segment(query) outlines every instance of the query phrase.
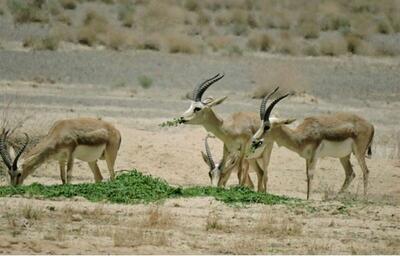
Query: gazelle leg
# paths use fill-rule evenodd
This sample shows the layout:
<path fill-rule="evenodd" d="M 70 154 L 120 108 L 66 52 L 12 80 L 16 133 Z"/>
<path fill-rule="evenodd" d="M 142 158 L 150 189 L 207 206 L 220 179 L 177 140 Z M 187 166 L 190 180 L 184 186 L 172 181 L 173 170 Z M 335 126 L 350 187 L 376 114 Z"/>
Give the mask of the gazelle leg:
<path fill-rule="evenodd" d="M 94 178 L 96 183 L 101 182 L 103 178 L 101 174 L 100 170 L 97 164 L 97 159 L 96 161 L 90 162 L 88 162 L 88 164 L 94 176 Z"/>
<path fill-rule="evenodd" d="M 241 179 L 241 182 L 238 184 L 246 186 L 252 189 L 254 188 L 254 185 L 250 177 L 249 172 L 249 163 L 248 161 L 243 159 L 241 164 L 239 170 L 242 170 L 242 175 L 240 175 Z"/>
<path fill-rule="evenodd" d="M 314 157 L 310 159 L 305 160 L 307 161 L 306 163 L 307 181 L 307 201 L 310 197 L 310 195 L 312 187 L 312 182 L 316 165 L 317 159 Z"/>
<path fill-rule="evenodd" d="M 354 178 L 355 178 L 355 174 L 352 167 L 350 160 L 350 155 L 347 156 L 339 159 L 345 171 L 345 179 L 343 184 L 339 192 L 339 193 L 343 193 L 349 186 Z"/>
<path fill-rule="evenodd" d="M 118 149 L 112 146 L 107 145 L 105 151 L 105 157 L 108 169 L 109 170 L 110 178 L 111 181 L 115 179 L 114 167 Z"/>
<path fill-rule="evenodd" d="M 238 166 L 238 163 L 235 164 L 237 165 L 235 165 L 230 168 L 224 168 L 222 173 L 221 171 L 221 175 L 220 178 L 218 182 L 218 186 L 221 187 L 221 186 L 225 187 L 227 182 L 228 181 L 231 174 L 234 168 Z M 239 172 L 239 169 L 238 170 Z"/>
<path fill-rule="evenodd" d="M 69 184 L 71 182 L 72 178 L 72 172 L 74 161 L 73 157 L 72 156 L 71 154 L 68 158 L 67 165 L 67 176 L 66 183 Z"/>
<path fill-rule="evenodd" d="M 263 155 L 263 182 L 264 192 L 267 192 L 268 174 L 268 168 L 272 151 L 273 146 L 273 142 L 269 142 L 265 144 L 265 149 Z"/>
<path fill-rule="evenodd" d="M 359 150 L 354 150 L 354 153 L 363 172 L 363 176 L 364 190 L 364 197 L 367 193 L 368 182 L 369 174 L 369 170 L 366 164 L 365 159 L 365 154 L 362 154 L 357 151 Z"/>
<path fill-rule="evenodd" d="M 60 175 L 62 183 L 62 184 L 66 184 L 65 168 L 65 163 L 66 165 L 65 161 L 59 161 Z"/>
<path fill-rule="evenodd" d="M 258 192 L 265 192 L 265 188 L 263 184 L 263 177 L 264 173 L 263 171 L 258 164 L 256 160 L 251 160 L 249 162 L 252 168 L 256 171 L 258 179 Z"/>

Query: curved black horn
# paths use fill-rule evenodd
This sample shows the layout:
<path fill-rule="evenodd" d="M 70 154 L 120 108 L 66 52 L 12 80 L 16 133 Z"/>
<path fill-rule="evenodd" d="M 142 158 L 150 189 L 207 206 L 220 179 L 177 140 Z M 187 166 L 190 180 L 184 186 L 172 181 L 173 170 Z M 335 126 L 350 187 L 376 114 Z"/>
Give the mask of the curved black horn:
<path fill-rule="evenodd" d="M 3 131 L 3 132 L 0 137 L 0 154 L 2 158 L 4 163 L 10 171 L 11 170 L 12 170 L 11 158 L 8 151 L 6 146 L 7 136 L 9 132 L 8 129 L 7 131 Z"/>
<path fill-rule="evenodd" d="M 196 86 L 193 92 L 193 100 L 197 102 L 201 101 L 202 96 L 207 89 L 213 84 L 224 77 L 224 76 L 223 72 L 222 74 L 218 73 L 218 74 L 208 79 Z"/>
<path fill-rule="evenodd" d="M 260 118 L 263 119 L 266 107 L 266 104 L 269 99 L 272 95 L 278 91 L 279 87 L 278 85 L 274 90 L 275 91 L 273 91 L 265 97 L 264 98 L 261 103 L 260 110 Z"/>
<path fill-rule="evenodd" d="M 210 165 L 211 169 L 214 169 L 215 167 L 215 163 L 212 157 L 211 151 L 208 144 L 208 138 L 211 136 L 207 135 L 205 139 L 205 146 L 206 154 L 208 158 Z"/>
<path fill-rule="evenodd" d="M 29 137 L 27 133 L 24 133 L 26 139 L 25 142 L 16 154 L 13 164 L 13 170 L 17 170 L 18 167 L 17 164 L 20 157 L 26 148 L 29 142 Z"/>
<path fill-rule="evenodd" d="M 268 121 L 272 110 L 277 103 L 283 99 L 290 95 L 289 93 L 276 99 L 270 104 L 264 114 L 263 120 L 266 121 Z"/>

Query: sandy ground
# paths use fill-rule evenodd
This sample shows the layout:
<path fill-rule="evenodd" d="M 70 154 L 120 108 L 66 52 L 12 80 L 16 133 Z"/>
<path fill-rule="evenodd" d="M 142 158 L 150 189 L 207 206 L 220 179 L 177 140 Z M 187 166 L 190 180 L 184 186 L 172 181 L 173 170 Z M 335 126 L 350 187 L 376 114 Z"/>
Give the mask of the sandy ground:
<path fill-rule="evenodd" d="M 400 252 L 400 186 L 400 164 L 397 155 L 399 109 L 400 102 L 395 99 L 399 92 L 395 87 L 370 87 L 370 98 L 354 97 L 350 100 L 343 98 L 343 91 L 333 82 L 323 86 L 330 89 L 332 93 L 323 94 L 323 88 L 315 91 L 317 103 L 306 97 L 293 97 L 277 108 L 277 115 L 300 118 L 306 115 L 346 110 L 361 114 L 375 124 L 374 157 L 366 161 L 371 171 L 368 200 L 362 198 L 362 175 L 358 164 L 353 160 L 356 177 L 349 189 L 349 193 L 339 200 L 332 200 L 344 180 L 344 173 L 338 159 L 324 159 L 319 162 L 310 203 L 297 206 L 279 206 L 249 205 L 242 207 L 232 207 L 210 198 L 176 199 L 149 205 L 120 205 L 104 203 L 90 203 L 81 198 L 49 200 L 18 198 L 0 198 L 0 253 L 235 253 L 350 253 L 377 254 L 396 253 Z M 217 60 L 196 57 L 198 62 L 190 62 L 188 57 L 164 55 L 160 56 L 161 63 L 167 59 L 177 67 L 186 68 L 193 74 L 185 75 L 186 86 L 165 81 L 146 90 L 134 85 L 122 86 L 91 83 L 85 76 L 78 82 L 80 71 L 67 66 L 73 81 L 62 79 L 51 82 L 35 78 L 35 74 L 46 77 L 38 69 L 46 70 L 49 63 L 41 61 L 46 57 L 41 53 L 36 56 L 39 65 L 17 69 L 8 73 L 4 68 L 0 72 L 8 74 L 0 84 L 3 97 L 2 106 L 6 105 L 6 100 L 13 99 L 10 115 L 31 116 L 25 123 L 23 128 L 44 134 L 53 121 L 62 118 L 84 116 L 100 117 L 115 124 L 122 134 L 122 143 L 116 164 L 116 170 L 136 168 L 144 173 L 163 178 L 173 185 L 209 185 L 207 170 L 200 153 L 206 133 L 203 128 L 195 126 L 160 128 L 158 124 L 178 115 L 188 107 L 189 102 L 183 97 L 196 82 L 211 73 L 202 69 L 195 72 L 195 66 L 223 65 L 239 67 L 245 60 L 233 65 L 229 59 Z M 328 81 L 333 81 L 328 66 L 340 63 L 337 69 L 343 75 L 339 78 L 349 84 L 353 80 L 356 84 L 369 79 L 396 82 L 399 64 L 392 60 L 380 65 L 380 60 L 368 60 L 338 59 L 321 66 L 321 74 L 315 69 L 322 60 L 283 58 L 279 62 L 302 63 L 302 70 L 314 70 L 308 76 L 310 81 L 325 74 Z M 274 147 L 270 166 L 268 191 L 275 194 L 292 196 L 305 199 L 306 185 L 304 160 L 286 149 Z M 229 100 L 215 109 L 224 117 L 237 110 L 258 110 L 259 100 L 252 100 L 247 89 L 237 84 L 230 77 L 228 82 L 221 82 L 222 89 L 209 90 L 216 96 L 229 95 Z M 49 184 L 61 183 L 56 163 L 49 163 L 40 168 L 26 180 L 27 184 L 34 182 Z M 93 182 L 92 174 L 85 163 L 76 161 L 73 182 Z M 222 143 L 212 139 L 211 146 L 216 158 L 221 156 Z M 168 81 L 169 68 L 160 68 L 158 78 Z M 351 95 L 364 92 L 365 88 L 351 87 Z M 366 77 L 354 78 L 354 69 L 361 70 Z M 100 163 L 103 176 L 109 178 L 105 163 Z M 18 54 L 19 58 L 36 62 L 28 52 L 26 56 Z M 141 53 L 134 66 L 144 61 L 146 53 Z M 237 184 L 237 176 L 233 174 L 228 184 Z M 61 63 L 66 63 L 71 56 L 59 57 Z M 54 73 L 67 72 L 59 67 Z M 231 80 L 236 89 L 228 89 Z M 343 203 L 355 198 L 354 204 Z M 148 59 L 155 59 L 154 54 L 150 54 Z M 256 182 L 256 175 L 252 173 L 252 179 Z M 391 100 L 382 101 L 385 95 Z M 254 57 L 254 62 L 260 62 L 259 58 Z M 118 65 L 112 62 L 111 69 Z"/>

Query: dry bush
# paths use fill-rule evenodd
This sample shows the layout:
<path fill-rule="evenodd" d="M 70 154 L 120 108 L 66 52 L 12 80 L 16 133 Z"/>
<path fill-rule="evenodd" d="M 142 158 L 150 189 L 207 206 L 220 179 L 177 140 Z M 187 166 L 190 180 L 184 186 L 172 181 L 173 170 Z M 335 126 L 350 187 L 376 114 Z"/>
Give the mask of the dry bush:
<path fill-rule="evenodd" d="M 300 71 L 297 70 L 296 66 L 292 65 L 277 65 L 272 68 L 267 66 L 256 66 L 252 71 L 252 79 L 255 83 L 255 88 L 250 96 L 253 98 L 263 98 L 271 92 L 279 85 L 280 89 L 277 93 L 276 96 L 282 95 L 287 93 L 298 94 L 304 93 L 305 91 L 309 89 L 308 83 L 307 81 Z"/>
<path fill-rule="evenodd" d="M 302 50 L 303 54 L 306 56 L 318 56 L 320 55 L 319 48 L 318 46 L 312 43 L 307 43 L 309 44 L 305 44 Z"/>
<path fill-rule="evenodd" d="M 254 34 L 250 35 L 248 40 L 247 45 L 250 49 L 258 51 L 269 51 L 273 45 L 274 43 L 274 41 L 270 35 L 266 33 L 252 33 Z"/>
<path fill-rule="evenodd" d="M 319 37 L 320 27 L 316 22 L 307 21 L 309 22 L 304 22 L 299 25 L 298 29 L 300 34 L 306 39 L 314 39 Z"/>
<path fill-rule="evenodd" d="M 209 46 L 211 47 L 213 51 L 218 51 L 225 48 L 226 46 L 231 44 L 233 40 L 233 38 L 229 36 L 213 36 L 212 38 L 211 36 L 208 42 Z"/>
<path fill-rule="evenodd" d="M 286 217 L 278 219 L 273 216 L 269 213 L 261 215 L 257 223 L 255 228 L 258 233 L 268 234 L 274 237 L 298 236 L 302 234 L 303 230 L 301 223 L 290 217 Z"/>
<path fill-rule="evenodd" d="M 118 18 L 124 27 L 132 27 L 134 22 L 134 14 L 135 10 L 134 6 L 132 2 L 125 2 L 119 6 L 118 11 Z"/>
<path fill-rule="evenodd" d="M 346 30 L 350 28 L 350 21 L 346 16 L 339 14 L 334 13 L 336 14 L 328 14 L 321 17 L 320 24 L 321 30 L 326 31 L 333 30 L 331 31 L 338 30 Z"/>
<path fill-rule="evenodd" d="M 30 220 L 37 220 L 43 217 L 43 211 L 40 209 L 33 207 L 32 204 L 26 204 L 22 206 L 22 216 L 27 219 Z"/>
<path fill-rule="evenodd" d="M 320 38 L 319 43 L 320 52 L 322 55 L 333 56 L 337 56 L 345 54 L 347 51 L 347 43 L 343 36 L 339 34 L 326 34 L 328 35 L 324 35 Z"/>
<path fill-rule="evenodd" d="M 224 227 L 220 221 L 220 218 L 214 211 L 210 211 L 207 217 L 206 222 L 206 228 L 205 226 L 206 231 L 213 230 L 223 230 L 224 228 Z"/>
<path fill-rule="evenodd" d="M 156 34 L 150 34 L 150 35 L 143 37 L 141 41 L 137 44 L 136 48 L 139 49 L 147 50 L 160 51 L 162 48 L 162 40 L 160 35 Z"/>
<path fill-rule="evenodd" d="M 160 209 L 159 207 L 151 207 L 147 212 L 145 217 L 148 220 L 143 223 L 143 227 L 152 228 L 161 228 L 165 229 L 170 227 L 174 225 L 174 220 L 172 216 L 168 211 Z"/>
<path fill-rule="evenodd" d="M 116 247 L 134 247 L 143 245 L 162 246 L 168 246 L 168 240 L 167 236 L 164 231 L 152 230 L 146 230 L 141 228 L 137 229 L 117 228 L 114 232 L 112 236 L 113 244 Z"/>
<path fill-rule="evenodd" d="M 175 34 L 171 34 L 166 37 L 166 41 L 168 46 L 168 51 L 171 53 L 181 53 L 192 54 L 198 52 L 199 49 L 194 41 L 191 37 L 185 35 Z"/>
<path fill-rule="evenodd" d="M 274 12 L 268 11 L 268 15 L 263 16 L 261 23 L 267 28 L 276 29 L 286 30 L 290 29 L 291 25 L 291 20 L 287 13 L 286 13 L 282 11 L 278 11 Z"/>
<path fill-rule="evenodd" d="M 178 25 L 184 24 L 185 18 L 185 11 L 180 6 L 168 4 L 166 1 L 152 1 L 145 9 L 143 12 L 138 13 L 138 17 L 137 21 L 140 28 L 147 33 L 162 32 L 168 31 L 175 30 Z"/>
<path fill-rule="evenodd" d="M 70 17 L 62 13 L 61 13 L 56 17 L 57 21 L 58 21 L 65 24 L 69 26 L 72 25 L 72 21 Z"/>
<path fill-rule="evenodd" d="M 353 34 L 350 34 L 345 36 L 345 38 L 347 42 L 347 46 L 348 52 L 352 53 L 353 54 L 371 56 L 375 55 L 375 50 L 371 44 L 367 41 L 364 40 L 358 36 Z"/>
<path fill-rule="evenodd" d="M 60 41 L 60 38 L 56 35 L 50 33 L 46 36 L 42 37 L 37 37 L 31 36 L 24 39 L 23 43 L 23 47 L 26 47 L 31 48 L 35 50 L 53 50 L 53 51 L 58 49 Z"/>
<path fill-rule="evenodd" d="M 291 36 L 289 32 L 285 31 L 284 31 L 280 33 L 280 37 L 278 42 L 275 47 L 274 52 L 277 52 L 283 54 L 293 55 L 297 55 L 299 51 L 299 48 L 297 44 L 295 39 Z"/>
<path fill-rule="evenodd" d="M 69 10 L 76 9 L 77 5 L 77 1 L 75 0 L 60 0 L 60 2 L 61 6 L 65 9 L 71 9 Z"/>
<path fill-rule="evenodd" d="M 382 34 L 388 34 L 393 33 L 393 29 L 390 22 L 388 18 L 384 16 L 385 17 L 379 17 L 377 20 L 377 31 Z"/>
<path fill-rule="evenodd" d="M 19 23 L 42 22 L 48 22 L 48 16 L 46 12 L 42 9 L 43 5 L 44 4 L 39 1 L 28 1 L 12 0 L 7 2 L 10 11 L 13 17 L 14 23 Z"/>
<path fill-rule="evenodd" d="M 199 10 L 201 11 L 198 11 L 197 16 L 198 14 L 197 19 L 197 24 L 201 26 L 209 25 L 210 21 L 211 21 L 211 17 L 205 12 L 203 10 Z"/>
<path fill-rule="evenodd" d="M 102 33 L 106 32 L 108 24 L 108 22 L 107 18 L 97 13 L 96 11 L 92 10 L 88 10 L 83 21 L 83 24 L 88 27 L 95 31 L 97 33 Z"/>
<path fill-rule="evenodd" d="M 199 3 L 199 1 L 195 0 L 186 0 L 184 3 L 184 7 L 189 11 L 195 12 L 200 10 L 198 9 L 202 8 L 201 7 Z"/>
<path fill-rule="evenodd" d="M 80 28 L 77 33 L 77 41 L 81 44 L 92 46 L 97 42 L 97 34 L 95 30 L 88 26 L 84 26 Z"/>

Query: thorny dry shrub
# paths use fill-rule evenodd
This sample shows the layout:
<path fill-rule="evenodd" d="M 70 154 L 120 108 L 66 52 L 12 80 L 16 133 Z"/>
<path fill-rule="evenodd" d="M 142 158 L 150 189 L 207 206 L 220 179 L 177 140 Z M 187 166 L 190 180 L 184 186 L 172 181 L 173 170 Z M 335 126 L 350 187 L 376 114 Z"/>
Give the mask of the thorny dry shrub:
<path fill-rule="evenodd" d="M 302 224 L 298 222 L 298 221 L 291 217 L 276 218 L 269 213 L 265 213 L 267 214 L 262 214 L 259 218 L 255 228 L 257 232 L 264 234 L 268 234 L 274 237 L 298 236 L 302 234 L 303 230 Z"/>
<path fill-rule="evenodd" d="M 274 90 L 278 85 L 280 88 L 276 95 L 279 96 L 288 93 L 297 94 L 301 94 L 309 89 L 308 83 L 306 79 L 296 67 L 295 65 L 285 65 L 281 64 L 273 67 L 264 66 L 260 65 L 253 68 L 252 73 L 252 79 L 255 84 L 255 88 L 252 93 L 250 97 L 259 99 L 264 97 Z"/>
<path fill-rule="evenodd" d="M 320 52 L 322 55 L 333 56 L 337 56 L 342 55 L 347 53 L 347 43 L 343 36 L 340 34 L 328 34 L 321 36 L 321 37 L 319 41 Z"/>
<path fill-rule="evenodd" d="M 171 34 L 166 36 L 166 40 L 168 47 L 169 52 L 172 53 L 181 53 L 192 54 L 198 52 L 198 48 L 195 41 L 190 37 L 185 35 L 175 34 Z"/>
<path fill-rule="evenodd" d="M 347 48 L 348 52 L 353 54 L 371 56 L 375 55 L 375 50 L 371 43 L 354 34 L 349 34 L 345 36 L 345 40 L 347 41 Z"/>
<path fill-rule="evenodd" d="M 42 37 L 36 36 L 31 36 L 24 39 L 23 43 L 23 47 L 31 48 L 35 50 L 51 50 L 53 51 L 58 49 L 61 40 L 60 39 L 57 35 L 49 33 L 48 35 Z"/>
<path fill-rule="evenodd" d="M 254 34 L 250 35 L 248 40 L 247 45 L 250 49 L 258 51 L 269 51 L 272 47 L 274 43 L 274 41 L 270 35 L 266 33 L 252 33 Z"/>

